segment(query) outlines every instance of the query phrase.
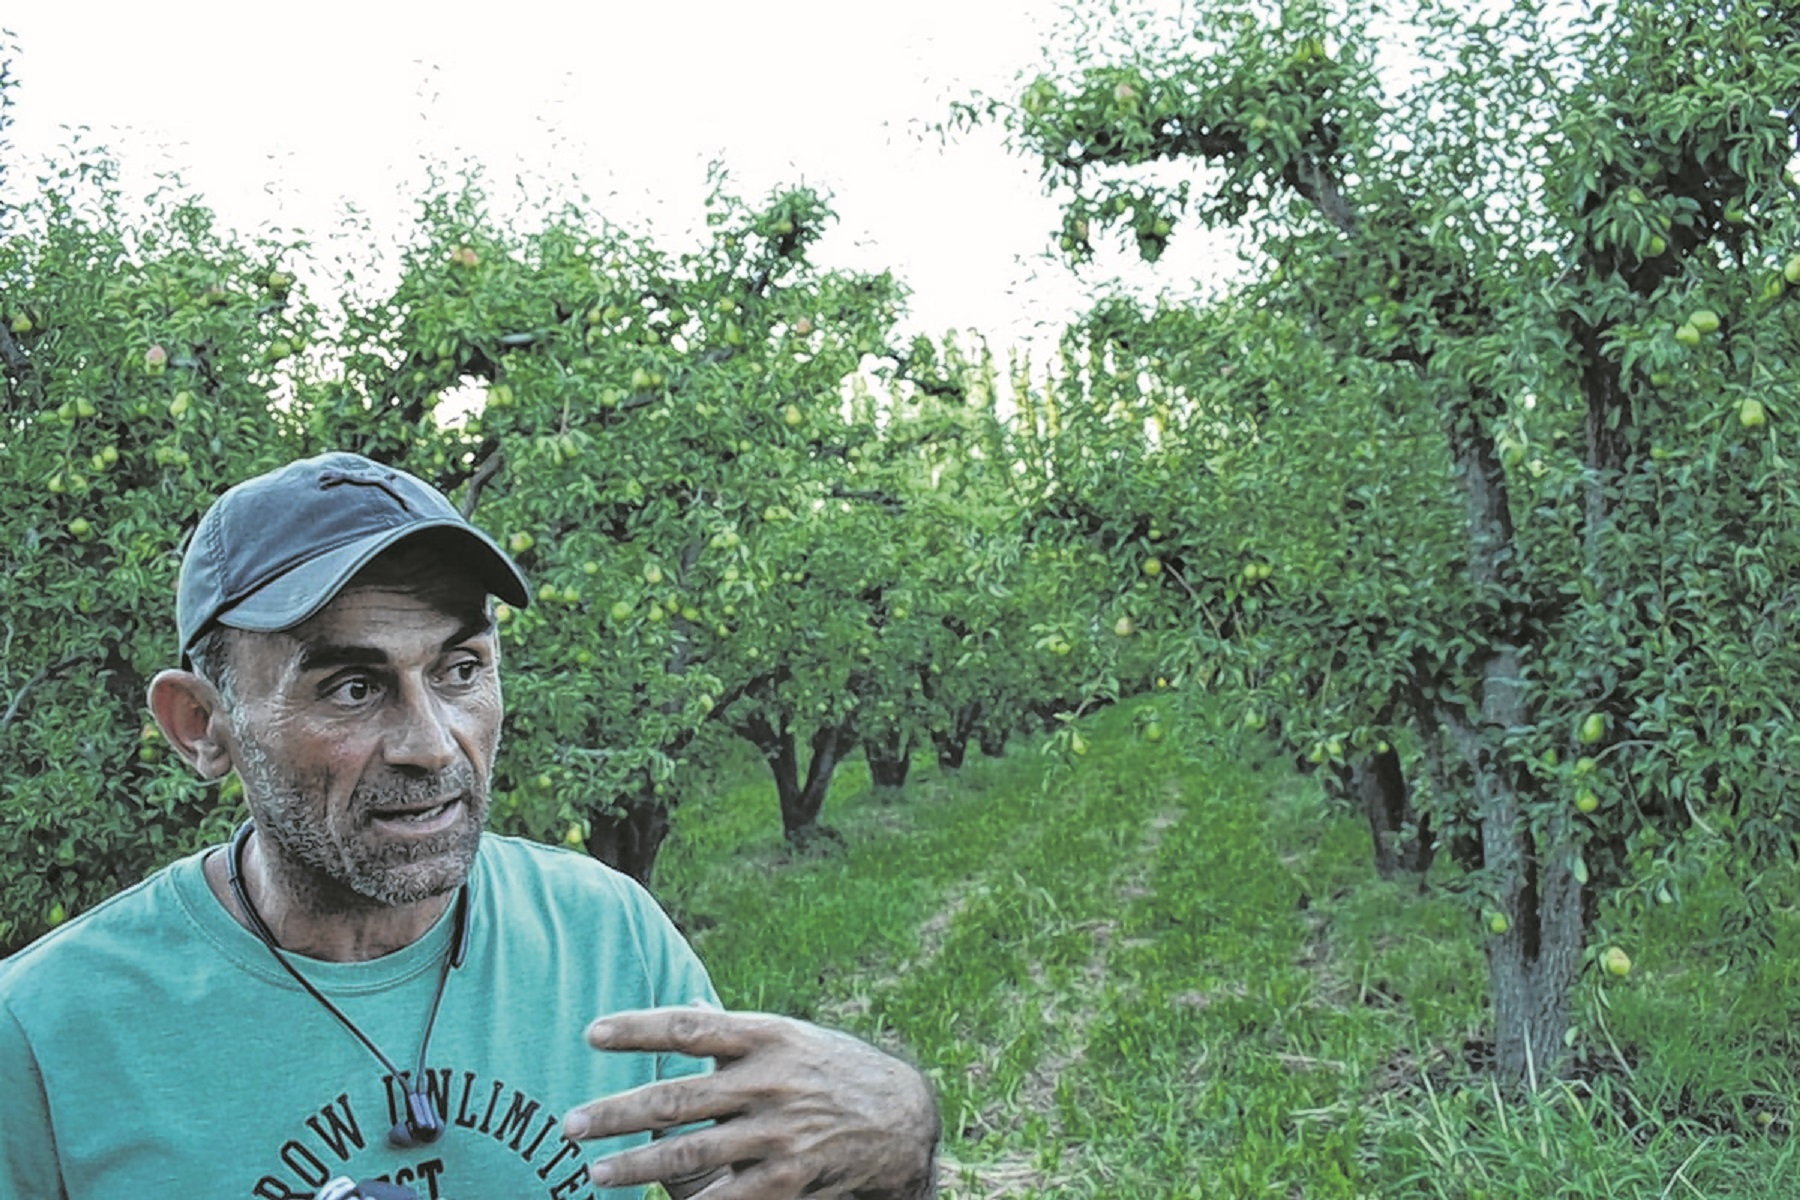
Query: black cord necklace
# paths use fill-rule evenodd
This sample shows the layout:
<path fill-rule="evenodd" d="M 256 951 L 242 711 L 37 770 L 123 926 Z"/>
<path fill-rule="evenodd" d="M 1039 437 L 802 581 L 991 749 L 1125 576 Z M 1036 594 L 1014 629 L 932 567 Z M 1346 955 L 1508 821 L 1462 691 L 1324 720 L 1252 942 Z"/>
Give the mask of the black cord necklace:
<path fill-rule="evenodd" d="M 356 1037 L 406 1090 L 406 1115 L 389 1131 L 389 1145 L 399 1149 L 434 1143 L 442 1134 L 446 1125 L 426 1092 L 426 1064 L 430 1038 L 451 970 L 463 964 L 468 948 L 468 884 L 458 888 L 451 946 L 442 965 L 421 1041 L 417 1070 L 411 1074 L 403 1071 L 337 1006 L 306 979 L 281 951 L 274 936 L 250 900 L 242 878 L 243 857 L 254 823 L 246 820 L 232 838 L 227 866 L 229 888 L 257 937 L 292 978 Z"/>

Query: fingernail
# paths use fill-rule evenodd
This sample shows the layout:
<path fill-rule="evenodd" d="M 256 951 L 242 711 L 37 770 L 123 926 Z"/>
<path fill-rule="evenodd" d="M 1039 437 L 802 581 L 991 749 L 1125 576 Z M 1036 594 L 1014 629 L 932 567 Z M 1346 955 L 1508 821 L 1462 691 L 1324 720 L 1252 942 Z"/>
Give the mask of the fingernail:
<path fill-rule="evenodd" d="M 606 1042 L 610 1035 L 611 1026 L 606 1020 L 602 1019 L 591 1023 L 586 1032 L 586 1037 L 590 1044 L 596 1045 Z"/>
<path fill-rule="evenodd" d="M 587 1128 L 585 1119 L 577 1114 L 572 1114 L 563 1121 L 563 1136 L 570 1140 L 580 1140 L 586 1136 Z"/>
<path fill-rule="evenodd" d="M 605 1161 L 601 1161 L 590 1165 L 589 1172 L 591 1182 L 598 1186 L 605 1186 L 611 1184 L 613 1177 L 613 1168 Z"/>

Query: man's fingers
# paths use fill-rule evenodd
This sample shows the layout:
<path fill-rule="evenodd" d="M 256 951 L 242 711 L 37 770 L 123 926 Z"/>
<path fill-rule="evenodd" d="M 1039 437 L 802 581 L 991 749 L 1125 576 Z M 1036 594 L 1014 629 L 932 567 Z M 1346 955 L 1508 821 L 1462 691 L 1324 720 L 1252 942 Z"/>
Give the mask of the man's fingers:
<path fill-rule="evenodd" d="M 704 1075 L 652 1083 L 580 1106 L 564 1116 L 563 1129 L 566 1136 L 577 1141 L 644 1132 L 657 1132 L 679 1126 L 734 1116 L 741 1109 L 741 1101 L 723 1093 L 713 1082 L 715 1076 Z"/>
<path fill-rule="evenodd" d="M 939 1118 L 930 1086 L 916 1070 L 856 1039 L 792 1019 L 691 1007 L 646 1010 L 609 1016 L 589 1026 L 588 1041 L 600 1050 L 685 1054 L 721 1060 L 712 1074 L 662 1081 L 571 1110 L 564 1122 L 567 1136 L 579 1140 L 660 1130 L 711 1121 L 720 1123 L 713 1130 L 684 1133 L 592 1166 L 595 1184 L 624 1186 L 706 1176 L 728 1167 L 729 1174 L 707 1183 L 700 1194 L 713 1200 L 791 1200 L 796 1196 L 846 1196 L 861 1189 L 870 1196 L 921 1197 L 929 1194 Z"/>
<path fill-rule="evenodd" d="M 651 1052 L 680 1052 L 691 1056 L 730 1059 L 741 1058 L 780 1035 L 780 1023 L 759 1014 L 734 1013 L 708 1008 L 690 1006 L 640 1010 L 618 1013 L 594 1021 L 585 1032 L 589 1044 L 600 1050 Z"/>
<path fill-rule="evenodd" d="M 752 1161 L 769 1152 L 762 1139 L 752 1131 L 721 1125 L 693 1131 L 621 1152 L 596 1161 L 590 1168 L 590 1176 L 596 1187 L 622 1187 L 704 1177 L 737 1162 Z"/>
<path fill-rule="evenodd" d="M 812 1190 L 813 1174 L 807 1168 L 787 1163 L 762 1162 L 735 1169 L 694 1195 L 690 1200 L 788 1200 L 792 1197 L 804 1195 L 825 1200 L 845 1193 L 828 1190 Z"/>

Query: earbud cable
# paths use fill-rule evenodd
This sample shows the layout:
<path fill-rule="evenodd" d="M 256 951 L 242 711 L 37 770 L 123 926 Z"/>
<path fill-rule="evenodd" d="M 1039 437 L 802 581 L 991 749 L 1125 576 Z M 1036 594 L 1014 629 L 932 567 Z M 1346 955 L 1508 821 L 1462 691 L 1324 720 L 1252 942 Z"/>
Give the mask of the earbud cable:
<path fill-rule="evenodd" d="M 254 825 L 247 820 L 233 836 L 228 859 L 228 881 L 231 892 L 258 938 L 283 968 L 308 994 L 328 1011 L 377 1058 L 379 1062 L 412 1093 L 423 1090 L 429 1043 L 453 963 L 461 957 L 458 948 L 464 939 L 467 917 L 468 887 L 466 883 L 458 890 L 456 915 L 451 948 L 445 955 L 421 1040 L 417 1072 L 409 1077 L 342 1011 L 297 969 L 280 949 L 272 933 L 249 898 L 241 874 L 242 857 Z"/>

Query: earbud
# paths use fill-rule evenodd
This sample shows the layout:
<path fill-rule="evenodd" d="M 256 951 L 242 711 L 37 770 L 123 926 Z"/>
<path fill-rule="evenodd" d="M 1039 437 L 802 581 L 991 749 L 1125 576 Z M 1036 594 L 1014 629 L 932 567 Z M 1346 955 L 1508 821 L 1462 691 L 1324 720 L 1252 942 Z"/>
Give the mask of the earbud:
<path fill-rule="evenodd" d="M 242 874 L 245 850 L 255 825 L 246 820 L 233 837 L 227 859 L 228 886 L 237 905 L 253 931 L 282 968 L 380 1061 L 393 1078 L 406 1082 L 406 1115 L 389 1131 L 388 1144 L 398 1150 L 435 1143 L 445 1131 L 445 1122 L 419 1083 L 428 1079 L 427 1062 L 431 1034 L 451 971 L 462 964 L 470 950 L 469 911 L 469 887 L 466 882 L 458 889 L 451 949 L 442 966 L 420 1045 L 417 1073 L 411 1076 L 401 1071 L 386 1054 L 287 959 L 249 897 Z M 326 1200 L 337 1200 L 337 1193 L 332 1192 Z M 413 1195 L 408 1189 L 397 1195 Z"/>
<path fill-rule="evenodd" d="M 376 1178 L 358 1183 L 354 1195 L 359 1200 L 419 1200 L 418 1193 L 409 1187 L 389 1183 Z"/>
<path fill-rule="evenodd" d="M 396 1149 L 409 1149 L 416 1146 L 433 1144 L 442 1135 L 445 1125 L 428 1096 L 421 1091 L 408 1091 L 407 1096 L 407 1114 L 404 1120 L 394 1125 L 388 1136 L 389 1145 Z"/>
<path fill-rule="evenodd" d="M 336 1177 L 314 1194 L 313 1200 L 419 1200 L 417 1192 L 406 1186 L 393 1184 L 380 1179 L 370 1179 L 357 1183 L 346 1177 Z"/>

